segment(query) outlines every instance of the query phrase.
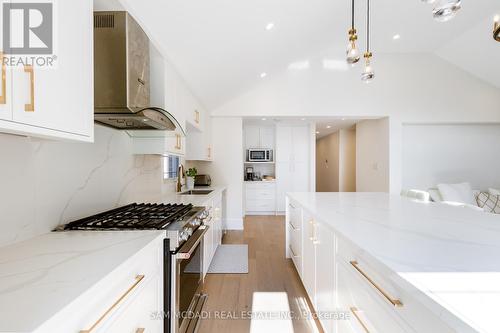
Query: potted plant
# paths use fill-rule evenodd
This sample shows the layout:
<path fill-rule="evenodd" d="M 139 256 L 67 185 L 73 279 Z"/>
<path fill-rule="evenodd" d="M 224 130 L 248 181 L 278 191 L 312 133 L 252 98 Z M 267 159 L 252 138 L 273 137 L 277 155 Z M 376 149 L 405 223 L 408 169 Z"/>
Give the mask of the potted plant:
<path fill-rule="evenodd" d="M 197 169 L 193 167 L 194 168 L 189 168 L 186 173 L 187 181 L 187 188 L 188 190 L 192 190 L 194 187 L 195 177 L 197 174 Z"/>

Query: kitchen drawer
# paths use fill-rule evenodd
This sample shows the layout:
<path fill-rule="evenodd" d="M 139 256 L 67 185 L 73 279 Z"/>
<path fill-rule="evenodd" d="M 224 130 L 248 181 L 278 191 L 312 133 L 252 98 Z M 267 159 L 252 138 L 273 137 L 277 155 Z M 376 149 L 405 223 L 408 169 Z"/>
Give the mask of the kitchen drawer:
<path fill-rule="evenodd" d="M 295 228 L 290 222 L 288 226 L 289 227 L 290 245 L 292 248 L 292 250 L 295 254 L 300 255 L 302 251 L 302 230 L 299 228 Z"/>
<path fill-rule="evenodd" d="M 343 262 L 340 262 L 336 264 L 337 270 L 337 303 L 339 310 L 349 314 L 348 318 L 350 326 L 357 332 L 402 333 L 407 332 L 411 332 L 402 320 L 395 314 L 393 310 L 385 306 L 382 299 L 378 298 L 374 293 L 370 286 L 366 285 L 365 281 L 352 271 L 352 268 Z M 341 326 L 347 324 L 340 319 L 338 325 Z"/>
<path fill-rule="evenodd" d="M 246 198 L 252 200 L 263 199 L 267 199 L 267 200 L 271 199 L 275 199 L 277 193 L 273 190 L 265 189 L 247 189 L 246 192 Z"/>
<path fill-rule="evenodd" d="M 417 332 L 436 333 L 441 333 L 454 332 L 446 325 L 430 310 L 415 298 L 415 294 L 411 294 L 405 291 L 412 287 L 397 274 L 371 257 L 365 252 L 351 242 L 342 237 L 337 236 L 337 257 L 340 262 L 348 267 L 352 273 L 362 280 L 365 286 L 371 289 L 374 298 L 382 302 L 381 306 L 387 309 L 403 321 L 410 327 Z M 406 289 L 401 288 L 401 284 L 408 284 Z"/>
<path fill-rule="evenodd" d="M 256 190 L 275 190 L 276 186 L 276 184 L 275 183 L 261 182 L 247 182 L 246 185 L 246 189 L 249 190 L 249 189 Z"/>
<path fill-rule="evenodd" d="M 289 211 L 289 223 L 295 228 L 301 228 L 302 226 L 302 209 L 298 206 L 297 206 L 293 203 L 289 203 L 288 207 Z"/>
<path fill-rule="evenodd" d="M 162 303 L 161 299 L 162 295 L 161 291 L 162 275 L 158 273 L 141 289 L 138 290 L 138 294 L 131 298 L 116 314 L 116 319 L 111 322 L 109 326 L 95 332 L 118 333 L 159 333 L 163 332 L 163 323 L 161 319 L 161 313 Z"/>
<path fill-rule="evenodd" d="M 150 302 L 151 306 L 143 307 L 149 317 L 153 310 L 162 311 L 162 283 L 149 284 L 158 279 L 162 280 L 163 272 L 163 238 L 159 237 L 115 269 L 103 279 L 93 285 L 81 296 L 35 331 L 35 333 L 64 332 L 84 332 L 98 322 L 92 333 L 112 332 L 108 329 L 134 301 L 144 291 L 148 288 L 158 288 L 152 293 L 160 295 L 156 303 Z M 139 328 L 144 328 L 144 325 L 125 329 L 119 332 L 134 332 Z M 142 318 L 142 314 L 134 315 L 130 312 L 129 319 Z M 155 324 L 147 323 L 151 329 L 145 332 L 161 332 L 152 328 Z M 106 316 L 100 319 L 106 312 Z M 82 279 L 87 278 L 82 275 Z"/>
<path fill-rule="evenodd" d="M 247 200 L 246 203 L 246 211 L 255 212 L 271 212 L 276 210 L 275 200 L 271 200 Z"/>

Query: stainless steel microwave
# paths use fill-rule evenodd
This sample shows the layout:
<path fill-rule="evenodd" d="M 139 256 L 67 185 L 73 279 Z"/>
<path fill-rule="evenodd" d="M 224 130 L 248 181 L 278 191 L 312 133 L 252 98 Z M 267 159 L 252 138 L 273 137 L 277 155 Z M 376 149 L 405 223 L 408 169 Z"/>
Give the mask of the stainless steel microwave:
<path fill-rule="evenodd" d="M 273 150 L 271 149 L 267 149 L 260 148 L 256 149 L 248 149 L 247 152 L 247 161 L 250 162 L 272 162 L 273 160 Z"/>

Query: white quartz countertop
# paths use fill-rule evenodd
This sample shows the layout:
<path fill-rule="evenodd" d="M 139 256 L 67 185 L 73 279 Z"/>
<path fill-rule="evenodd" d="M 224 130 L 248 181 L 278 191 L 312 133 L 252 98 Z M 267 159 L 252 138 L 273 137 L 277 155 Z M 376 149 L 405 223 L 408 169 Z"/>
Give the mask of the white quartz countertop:
<path fill-rule="evenodd" d="M 405 280 L 405 285 L 416 290 L 408 290 L 414 294 L 427 295 L 418 299 L 458 332 L 473 332 L 496 333 L 500 332 L 500 317 L 497 313 L 500 306 L 500 215 L 489 214 L 465 208 L 433 203 L 421 203 L 404 198 L 383 193 L 288 193 L 289 197 L 302 205 L 320 220 L 328 224 L 345 237 L 374 257 Z"/>
<path fill-rule="evenodd" d="M 23 242 L 0 248 L 0 332 L 31 332 L 63 309 L 120 265 L 158 237 L 164 237 L 164 231 L 118 231 L 100 232 L 96 231 L 88 232 L 70 231 L 72 232 L 54 232 L 42 235 Z"/>

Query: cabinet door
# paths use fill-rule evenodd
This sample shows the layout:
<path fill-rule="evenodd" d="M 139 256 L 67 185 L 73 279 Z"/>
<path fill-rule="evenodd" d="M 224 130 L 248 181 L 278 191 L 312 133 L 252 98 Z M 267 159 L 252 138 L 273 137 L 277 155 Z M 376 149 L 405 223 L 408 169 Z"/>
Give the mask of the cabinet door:
<path fill-rule="evenodd" d="M 263 148 L 267 148 L 274 149 L 275 143 L 274 141 L 275 131 L 273 127 L 261 127 L 260 130 L 260 147 Z"/>
<path fill-rule="evenodd" d="M 303 254 L 302 278 L 304 286 L 311 301 L 314 307 L 316 305 L 316 259 L 316 250 L 313 237 L 314 231 L 314 226 L 315 222 L 313 218 L 308 213 L 304 212 L 303 227 L 303 240 L 302 244 L 303 248 L 302 252 Z"/>
<path fill-rule="evenodd" d="M 185 132 L 186 128 L 186 115 L 185 110 L 181 107 L 180 102 L 181 98 L 179 96 L 180 90 L 179 86 L 180 82 L 179 76 L 173 67 L 169 62 L 165 62 L 165 109 L 173 115 L 179 123 Z"/>
<path fill-rule="evenodd" d="M 286 207 L 286 193 L 293 190 L 293 173 L 291 168 L 291 164 L 288 162 L 276 162 L 276 197 L 276 210 L 281 212 L 285 211 Z"/>
<path fill-rule="evenodd" d="M 297 192 L 305 192 L 309 191 L 310 176 L 309 167 L 309 162 L 295 162 L 291 167 L 293 173 L 292 178 L 292 183 L 290 191 Z"/>
<path fill-rule="evenodd" d="M 75 0 L 73 1 L 59 1 L 54 8 L 59 28 L 55 37 L 57 41 L 57 46 L 54 50 L 57 56 L 57 65 L 53 68 L 13 68 L 13 121 L 47 129 L 51 129 L 64 133 L 70 133 L 85 136 L 92 136 L 93 128 L 93 28 L 93 2 L 89 0 Z"/>
<path fill-rule="evenodd" d="M 336 310 L 335 305 L 335 261 L 334 257 L 335 249 L 335 238 L 333 232 L 323 224 L 317 223 L 315 227 L 316 241 L 316 295 L 316 310 L 320 313 L 332 313 Z M 326 316 L 319 317 L 325 332 L 333 332 L 335 323 L 333 319 Z"/>
<path fill-rule="evenodd" d="M 276 143 L 275 162 L 289 162 L 291 158 L 292 152 L 292 128 L 288 126 L 277 126 L 276 131 Z"/>
<path fill-rule="evenodd" d="M 245 145 L 246 149 L 257 148 L 259 148 L 260 144 L 260 131 L 259 127 L 255 126 L 246 126 L 245 129 Z"/>
<path fill-rule="evenodd" d="M 7 120 L 12 120 L 12 95 L 11 91 L 12 75 L 12 70 L 6 66 L 1 66 L 0 91 L 0 119 Z M 0 50 L 0 58 L 3 64 L 3 54 Z"/>
<path fill-rule="evenodd" d="M 12 120 L 12 96 L 11 89 L 12 73 L 11 69 L 4 65 L 3 64 L 4 55 L 2 50 L 0 50 L 0 61 L 1 59 L 0 68 L 1 72 L 0 83 L 0 119 L 8 120 Z M 0 17 L 4 18 L 3 17 L 3 4 L 0 4 Z M 0 24 L 0 36 L 3 36 L 3 24 Z M 3 2 L 7 4 L 7 1 Z"/>
<path fill-rule="evenodd" d="M 308 126 L 301 126 L 297 127 L 292 127 L 291 131 L 292 143 L 292 154 L 294 162 L 308 162 L 310 159 L 309 153 L 310 151 L 310 134 Z"/>

